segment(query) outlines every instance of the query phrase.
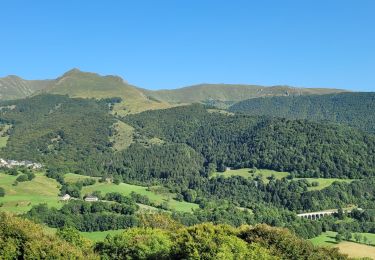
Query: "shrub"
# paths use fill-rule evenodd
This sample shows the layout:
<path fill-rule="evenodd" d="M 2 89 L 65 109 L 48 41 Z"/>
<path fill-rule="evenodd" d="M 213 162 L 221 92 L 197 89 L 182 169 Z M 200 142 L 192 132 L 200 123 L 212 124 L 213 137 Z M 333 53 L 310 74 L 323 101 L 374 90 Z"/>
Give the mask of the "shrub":
<path fill-rule="evenodd" d="M 21 174 L 21 175 L 17 177 L 16 181 L 18 182 L 22 182 L 29 181 L 29 179 L 27 175 L 25 174 Z"/>

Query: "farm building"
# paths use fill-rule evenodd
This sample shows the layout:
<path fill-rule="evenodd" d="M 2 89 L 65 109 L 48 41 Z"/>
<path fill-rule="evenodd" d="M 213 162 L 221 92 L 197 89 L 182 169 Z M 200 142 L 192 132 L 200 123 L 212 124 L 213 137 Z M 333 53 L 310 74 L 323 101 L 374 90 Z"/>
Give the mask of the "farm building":
<path fill-rule="evenodd" d="M 86 199 L 83 199 L 87 202 L 94 202 L 99 200 L 98 197 L 94 196 L 90 196 L 90 195 L 84 198 Z"/>
<path fill-rule="evenodd" d="M 68 194 L 66 194 L 62 196 L 61 199 L 62 201 L 66 201 L 70 200 L 71 196 Z"/>

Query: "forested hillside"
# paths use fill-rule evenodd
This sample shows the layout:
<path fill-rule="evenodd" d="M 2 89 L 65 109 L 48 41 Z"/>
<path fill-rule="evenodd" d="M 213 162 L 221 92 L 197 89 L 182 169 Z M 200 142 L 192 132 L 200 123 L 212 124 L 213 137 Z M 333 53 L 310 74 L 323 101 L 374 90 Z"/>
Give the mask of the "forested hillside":
<path fill-rule="evenodd" d="M 41 95 L 21 100 L 2 103 L 2 108 L 0 114 L 1 121 L 12 125 L 6 147 L 0 151 L 0 156 L 4 158 L 30 160 L 40 162 L 52 167 L 58 166 L 64 169 L 78 169 L 95 158 L 109 151 L 111 144 L 109 139 L 110 131 L 110 126 L 116 121 L 109 113 L 108 104 L 106 100 L 98 101 L 86 99 L 71 99 L 67 96 L 53 95 Z"/>
<path fill-rule="evenodd" d="M 342 93 L 338 94 L 300 96 L 276 97 L 272 97 L 251 99 L 239 102 L 230 107 L 228 111 L 235 112 L 239 112 L 251 115 L 263 115 L 293 119 L 306 119 L 316 121 L 328 121 L 346 124 L 363 130 L 371 133 L 375 133 L 375 93 Z"/>
<path fill-rule="evenodd" d="M 0 115 L 1 121 L 12 126 L 8 131 L 10 135 L 5 147 L 0 151 L 1 156 L 12 159 L 32 160 L 44 163 L 49 166 L 83 172 L 90 175 L 101 175 L 105 172 L 120 174 L 123 178 L 138 181 L 166 180 L 180 178 L 184 179 L 198 175 L 208 176 L 214 170 L 222 171 L 227 167 L 241 168 L 254 167 L 290 172 L 302 177 L 338 177 L 361 178 L 375 175 L 375 137 L 345 126 L 327 123 L 317 123 L 300 120 L 293 120 L 242 115 L 230 115 L 209 111 L 202 105 L 183 106 L 165 110 L 148 111 L 140 114 L 126 116 L 120 119 L 134 128 L 133 139 L 127 149 L 115 153 L 112 147 L 114 141 L 109 139 L 114 133 L 115 117 L 109 113 L 115 99 L 92 100 L 88 99 L 71 99 L 66 96 L 52 95 L 40 95 L 28 99 L 3 103 Z"/>
<path fill-rule="evenodd" d="M 223 171 L 227 166 L 238 168 L 253 167 L 271 169 L 281 171 L 295 172 L 298 176 L 323 177 L 343 177 L 360 178 L 366 176 L 373 176 L 375 172 L 375 158 L 374 153 L 375 137 L 345 126 L 326 123 L 316 123 L 300 120 L 295 120 L 237 115 L 227 115 L 219 113 L 209 113 L 203 106 L 197 105 L 181 107 L 166 110 L 150 111 L 124 118 L 125 122 L 131 125 L 143 135 L 150 137 L 156 137 L 169 142 L 188 145 L 204 158 L 206 168 L 216 168 Z"/>

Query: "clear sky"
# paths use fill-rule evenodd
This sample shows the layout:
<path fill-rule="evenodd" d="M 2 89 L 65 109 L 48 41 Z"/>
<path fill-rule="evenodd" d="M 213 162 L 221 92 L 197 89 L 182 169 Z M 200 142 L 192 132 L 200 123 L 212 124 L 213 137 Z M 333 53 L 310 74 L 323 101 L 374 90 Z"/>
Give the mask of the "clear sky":
<path fill-rule="evenodd" d="M 116 1 L 74 0 L 55 1 L 49 0 L 0 0 L 0 76 L 15 74 L 28 79 L 55 78 L 73 67 L 102 74 L 115 74 L 138 86 L 152 89 L 180 87 L 200 83 L 241 83 L 271 85 L 280 84 L 309 87 L 329 87 L 368 91 L 375 91 L 375 0 L 294 0 L 259 0 L 255 1 L 185 0 Z"/>

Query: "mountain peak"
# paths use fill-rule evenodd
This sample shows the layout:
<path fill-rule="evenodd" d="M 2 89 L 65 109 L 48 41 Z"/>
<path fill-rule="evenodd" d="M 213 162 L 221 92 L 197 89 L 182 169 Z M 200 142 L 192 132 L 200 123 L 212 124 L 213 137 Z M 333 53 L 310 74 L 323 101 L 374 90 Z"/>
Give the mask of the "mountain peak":
<path fill-rule="evenodd" d="M 70 76 L 75 75 L 82 73 L 85 73 L 81 71 L 81 70 L 77 68 L 73 68 L 69 70 L 62 75 L 62 77 Z"/>

